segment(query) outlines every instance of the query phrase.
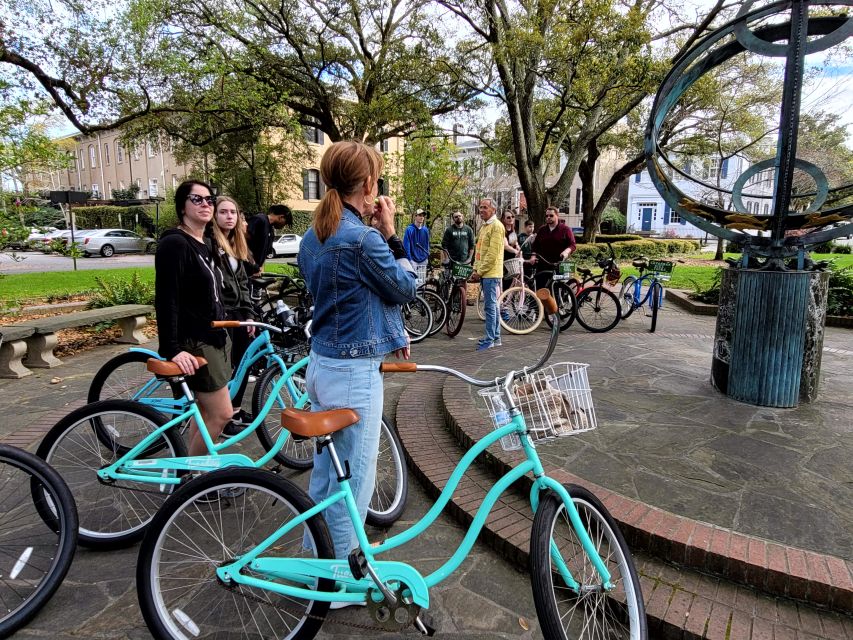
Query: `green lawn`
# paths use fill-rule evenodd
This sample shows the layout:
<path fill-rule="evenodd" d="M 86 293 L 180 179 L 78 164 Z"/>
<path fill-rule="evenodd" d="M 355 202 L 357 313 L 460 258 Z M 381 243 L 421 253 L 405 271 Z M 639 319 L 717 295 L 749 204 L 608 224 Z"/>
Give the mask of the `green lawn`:
<path fill-rule="evenodd" d="M 40 272 L 27 274 L 0 275 L 0 307 L 14 306 L 20 302 L 35 300 L 47 300 L 60 299 L 65 296 L 86 293 L 97 289 L 96 278 L 109 278 L 120 277 L 128 280 L 136 270 L 144 281 L 154 283 L 154 267 L 133 268 L 75 271 Z"/>
<path fill-rule="evenodd" d="M 96 277 L 110 278 L 119 277 L 127 279 L 137 270 L 144 281 L 154 283 L 154 267 L 137 268 L 111 269 L 79 271 L 45 272 L 26 274 L 0 275 L 0 308 L 14 306 L 23 301 L 60 299 L 65 296 L 86 293 L 97 289 Z M 716 267 L 680 264 L 676 264 L 672 279 L 667 286 L 684 289 L 706 288 L 710 286 L 714 278 Z M 838 267 L 853 267 L 853 255 L 835 254 L 813 254 L 814 260 L 833 259 Z M 272 272 L 295 272 L 295 267 L 289 265 L 269 263 L 265 268 Z M 627 264 L 621 265 L 623 275 L 634 274 L 638 272 Z M 692 259 L 712 259 L 714 254 L 705 253 L 688 256 Z M 732 256 L 738 254 L 726 254 Z"/>

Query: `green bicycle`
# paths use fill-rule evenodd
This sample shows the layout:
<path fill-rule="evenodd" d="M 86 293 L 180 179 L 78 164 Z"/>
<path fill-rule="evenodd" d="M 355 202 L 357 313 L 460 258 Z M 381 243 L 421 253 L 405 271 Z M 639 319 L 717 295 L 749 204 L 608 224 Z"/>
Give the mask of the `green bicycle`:
<path fill-rule="evenodd" d="M 348 463 L 339 459 L 330 435 L 358 421 L 358 415 L 348 409 L 309 413 L 289 408 L 282 414 L 285 428 L 301 436 L 314 438 L 318 448 L 331 456 L 341 489 L 317 505 L 299 488 L 282 477 L 252 469 L 236 468 L 209 473 L 187 484 L 167 499 L 146 533 L 137 564 L 137 593 L 145 621 L 154 638 L 171 640 L 223 636 L 310 640 L 319 631 L 331 602 L 365 603 L 376 627 L 393 632 L 412 627 L 427 636 L 435 633 L 420 615 L 430 604 L 430 589 L 449 577 L 464 562 L 496 501 L 512 483 L 531 472 L 535 479 L 529 496 L 535 513 L 530 542 L 532 585 L 538 617 L 546 639 L 601 638 L 645 639 L 648 633 L 641 590 L 631 554 L 614 520 L 596 497 L 578 486 L 564 486 L 546 475 L 534 443 L 595 428 L 596 421 L 584 365 L 568 363 L 542 368 L 552 353 L 560 331 L 556 304 L 545 289 L 538 294 L 554 318 L 548 349 L 536 366 L 489 381 L 476 379 L 446 367 L 408 363 L 382 365 L 383 372 L 430 371 L 448 374 L 481 388 L 497 428 L 466 452 L 432 509 L 407 530 L 372 546 L 358 516 L 348 477 Z M 460 546 L 444 564 L 426 576 L 408 563 L 377 559 L 383 554 L 415 539 L 434 522 L 448 502 L 466 470 L 492 443 L 523 450 L 525 458 L 489 490 Z M 323 510 L 344 500 L 359 542 L 347 559 L 335 558 Z M 207 495 L 224 491 L 240 494 L 224 508 L 210 508 Z"/>

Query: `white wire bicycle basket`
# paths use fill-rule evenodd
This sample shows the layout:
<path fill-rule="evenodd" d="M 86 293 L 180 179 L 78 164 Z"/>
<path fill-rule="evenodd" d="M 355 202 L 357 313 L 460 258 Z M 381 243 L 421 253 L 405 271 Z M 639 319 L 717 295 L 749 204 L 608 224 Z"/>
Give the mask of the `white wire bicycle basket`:
<path fill-rule="evenodd" d="M 520 275 L 523 271 L 523 258 L 513 258 L 509 259 L 504 259 L 504 267 L 507 275 L 509 276 Z"/>
<path fill-rule="evenodd" d="M 511 391 L 527 425 L 529 438 L 535 443 L 545 443 L 560 437 L 576 435 L 598 427 L 587 372 L 588 364 L 567 362 L 553 364 L 516 380 L 513 384 Z M 489 387 L 478 392 L 484 399 L 496 429 L 510 421 L 500 387 Z M 521 449 L 521 438 L 516 432 L 501 438 L 501 447 L 507 451 Z"/>
<path fill-rule="evenodd" d="M 417 281 L 418 286 L 424 285 L 426 281 L 428 276 L 428 264 L 416 264 L 414 265 Z"/>

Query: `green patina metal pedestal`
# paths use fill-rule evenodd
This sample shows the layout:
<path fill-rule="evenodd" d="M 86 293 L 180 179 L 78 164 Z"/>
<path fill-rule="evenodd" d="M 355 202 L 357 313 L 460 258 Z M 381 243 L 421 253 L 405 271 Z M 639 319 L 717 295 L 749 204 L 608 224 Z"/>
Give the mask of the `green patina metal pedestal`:
<path fill-rule="evenodd" d="M 723 274 L 713 356 L 711 379 L 716 389 L 737 400 L 762 406 L 792 407 L 801 402 L 812 402 L 817 396 L 825 324 L 829 273 L 816 271 L 776 271 L 745 269 L 728 269 Z"/>

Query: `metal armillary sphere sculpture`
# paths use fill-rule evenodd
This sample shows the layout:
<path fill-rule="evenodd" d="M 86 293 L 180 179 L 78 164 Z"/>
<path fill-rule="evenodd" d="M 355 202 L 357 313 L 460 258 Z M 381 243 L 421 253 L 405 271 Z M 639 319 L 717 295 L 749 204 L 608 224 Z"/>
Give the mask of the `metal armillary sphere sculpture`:
<path fill-rule="evenodd" d="M 753 10 L 754 1 L 744 3 L 736 19 L 706 37 L 677 61 L 658 92 L 645 136 L 645 150 L 650 176 L 665 201 L 686 220 L 702 230 L 741 246 L 745 255 L 769 258 L 764 267 L 784 270 L 784 259 L 796 255 L 802 248 L 853 233 L 853 203 L 849 198 L 853 193 L 853 184 L 842 185 L 831 189 L 823 171 L 813 163 L 796 157 L 801 97 L 806 56 L 837 45 L 853 35 L 853 20 L 844 15 L 809 17 L 809 7 L 829 8 L 853 5 L 853 1 L 837 0 L 832 2 L 798 0 L 772 3 Z M 744 52 L 786 59 L 778 143 L 775 157 L 753 165 L 739 177 L 730 190 L 696 180 L 676 166 L 658 144 L 661 129 L 668 114 L 692 85 L 705 73 Z M 744 206 L 742 190 L 752 177 L 771 167 L 774 171 L 771 215 L 754 214 Z M 678 174 L 707 188 L 727 194 L 732 208 L 725 209 L 700 201 L 681 191 L 668 175 Z M 792 208 L 792 186 L 795 167 L 811 176 L 815 186 L 811 192 L 795 194 L 797 202 L 810 201 L 807 207 Z M 762 25 L 752 31 L 750 24 L 790 14 L 789 22 Z M 746 228 L 770 233 L 763 236 L 745 233 Z"/>
<path fill-rule="evenodd" d="M 766 4 L 757 8 L 747 0 L 734 20 L 712 33 L 676 61 L 657 94 L 644 140 L 649 174 L 665 202 L 687 222 L 740 248 L 744 258 L 723 273 L 710 379 L 716 388 L 737 400 L 765 406 L 792 407 L 800 401 L 811 401 L 817 398 L 829 275 L 822 266 L 806 259 L 805 248 L 853 233 L 853 184 L 831 186 L 822 168 L 797 156 L 801 104 L 807 56 L 830 48 L 853 36 L 853 21 L 844 13 L 853 1 L 793 0 Z M 737 178 L 730 190 L 698 180 L 675 165 L 658 142 L 667 117 L 687 91 L 705 74 L 740 54 L 786 59 L 775 157 L 756 162 Z M 682 192 L 671 179 L 676 174 L 718 194 L 716 205 Z M 761 173 L 772 173 L 772 189 L 763 194 L 745 193 L 743 188 Z M 769 207 L 744 206 L 744 197 L 769 199 Z M 799 189 L 794 188 L 795 169 L 809 177 L 798 176 Z"/>

